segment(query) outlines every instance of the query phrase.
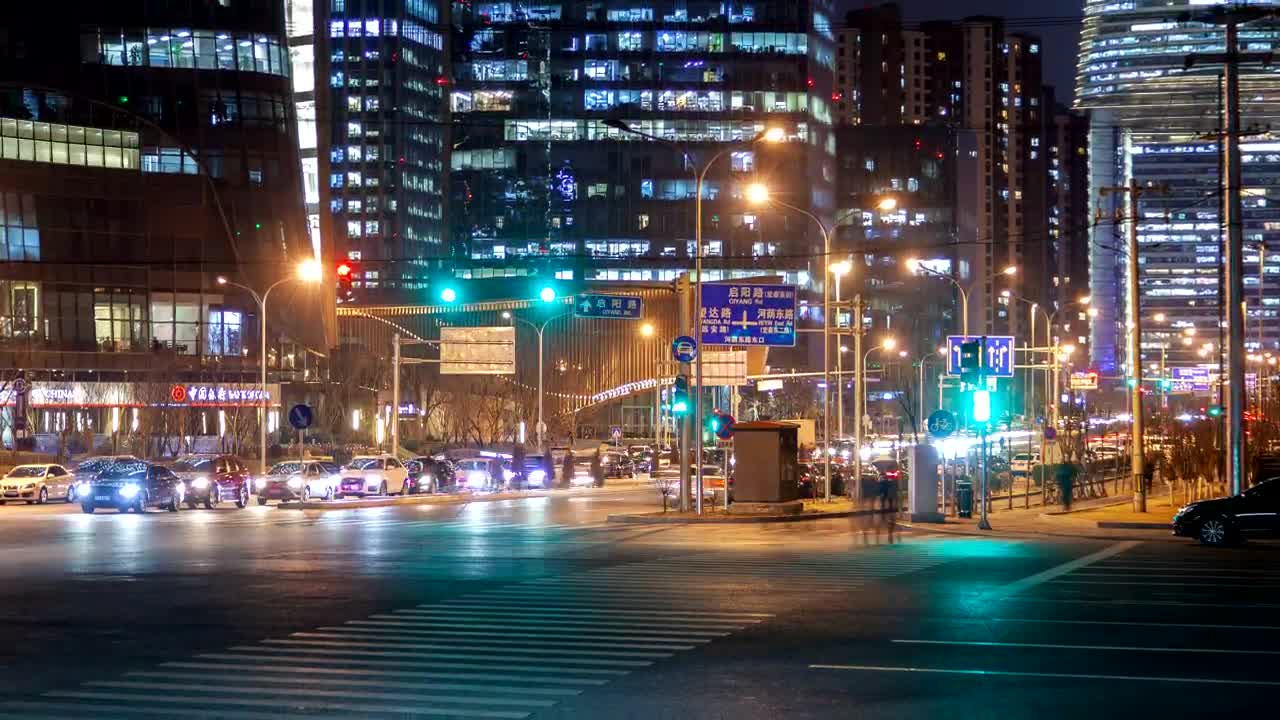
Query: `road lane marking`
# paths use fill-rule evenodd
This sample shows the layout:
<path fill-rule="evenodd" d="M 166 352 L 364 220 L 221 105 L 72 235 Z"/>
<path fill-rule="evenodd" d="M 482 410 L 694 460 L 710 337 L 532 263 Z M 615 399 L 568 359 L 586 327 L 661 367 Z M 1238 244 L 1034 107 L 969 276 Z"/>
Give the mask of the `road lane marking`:
<path fill-rule="evenodd" d="M 619 621 L 595 622 L 588 620 L 554 620 L 531 617 L 518 620 L 510 618 L 509 623 L 513 625 L 551 626 L 588 628 L 596 627 L 619 628 L 653 628 L 655 621 Z M 375 614 L 370 617 L 377 620 L 393 620 L 430 626 L 432 623 L 464 624 L 469 620 L 481 623 L 502 623 L 502 617 L 459 616 L 445 614 L 395 614 L 391 615 Z M 734 630 L 761 622 L 761 620 L 744 620 L 730 623 L 722 622 L 677 621 L 661 622 L 664 628 L 719 630 Z"/>
<path fill-rule="evenodd" d="M 1028 597 L 1006 597 L 1009 602 L 1090 604 L 1103 605 L 1131 605 L 1154 606 L 1185 607 L 1249 608 L 1272 609 L 1280 608 L 1280 604 L 1262 603 L 1211 603 L 1180 601 L 1146 600 L 1098 599 L 1076 599 L 1054 598 Z"/>
<path fill-rule="evenodd" d="M 610 681 L 604 679 L 579 677 L 543 677 L 525 676 L 523 669 L 521 674 L 499 674 L 480 672 L 440 672 L 381 669 L 377 671 L 379 677 L 437 680 L 461 680 L 465 679 L 488 682 L 525 683 L 543 685 L 604 685 Z M 222 670 L 236 673 L 286 673 L 297 675 L 323 675 L 368 677 L 371 671 L 362 669 L 336 668 L 308 665 L 258 664 L 250 662 L 211 662 L 173 661 L 160 664 L 164 667 L 192 670 Z M 540 692 L 556 692 L 552 688 Z M 575 693 L 580 691 L 571 689 L 565 691 Z M 449 664 L 452 669 L 461 666 Z M 297 678 L 288 678 L 291 682 Z"/>
<path fill-rule="evenodd" d="M 1254 580 L 1259 579 L 1236 573 L 1229 574 L 1179 573 L 1161 573 L 1101 572 L 1093 572 L 1099 568 L 1091 568 L 1087 571 L 1072 573 L 1070 577 L 1087 578 L 1147 578 L 1151 579 L 1170 578 L 1180 579 L 1184 581 L 1204 579 L 1221 579 Z M 1196 586 L 1215 587 L 1218 583 L 1191 583 Z"/>
<path fill-rule="evenodd" d="M 574 632 L 619 635 L 626 635 L 651 631 L 659 631 L 665 634 L 675 633 L 679 635 L 708 638 L 726 637 L 731 634 L 730 630 L 719 631 L 675 629 L 664 626 L 655 629 L 653 625 L 645 626 L 624 626 L 615 628 L 596 626 L 580 629 L 572 628 L 567 629 L 547 628 L 548 632 L 565 632 L 570 629 Z M 348 620 L 347 625 L 366 627 L 429 628 L 438 627 L 423 620 Z M 452 628 L 501 630 L 510 626 L 494 622 L 461 622 L 449 621 L 448 626 Z M 521 626 L 520 629 L 539 629 L 543 624 L 534 624 L 529 627 Z"/>
<path fill-rule="evenodd" d="M 459 630 L 442 628 L 434 629 L 414 629 L 338 626 L 321 626 L 318 631 L 356 634 L 373 636 L 382 635 L 393 637 L 397 636 L 418 637 L 468 637 L 517 638 L 536 640 L 553 640 L 566 636 L 560 631 L 551 630 L 543 633 L 526 632 L 478 631 Z M 608 641 L 609 646 L 613 646 L 613 641 L 627 641 L 679 645 L 689 645 L 688 649 L 693 649 L 691 644 L 704 644 L 710 642 L 710 638 L 698 637 L 677 637 L 666 634 L 658 634 L 661 630 L 654 630 L 653 634 L 633 633 L 609 636 L 588 632 L 574 631 L 571 637 L 577 640 L 589 640 Z"/>
<path fill-rule="evenodd" d="M 1280 626 L 1222 624 L 1196 623 L 1173 623 L 1126 621 L 1070 620 L 1024 618 L 990 618 L 990 621 L 997 622 L 1039 624 L 1099 625 L 1110 626 L 1167 627 L 1172 628 L 1211 629 L 1232 629 L 1256 631 L 1280 631 Z M 975 620 L 975 622 L 986 622 L 986 620 Z"/>
<path fill-rule="evenodd" d="M 287 654 L 329 656 L 349 656 L 363 658 L 407 659 L 412 658 L 437 659 L 486 660 L 493 662 L 528 662 L 529 658 L 521 654 L 511 655 L 490 654 L 486 652 L 419 652 L 358 650 L 324 647 L 311 647 L 299 646 L 295 643 L 286 643 L 287 646 L 233 646 L 231 650 L 239 652 L 254 651 Z M 649 667 L 653 662 L 638 660 L 625 660 L 598 658 L 570 658 L 558 655 L 547 660 L 561 664 L 590 665 L 621 667 Z"/>
<path fill-rule="evenodd" d="M 291 697 L 320 697 L 402 701 L 429 701 L 438 703 L 467 705 L 488 704 L 503 706 L 516 706 L 551 707 L 557 701 L 544 699 L 502 698 L 416 693 L 364 692 L 350 688 L 342 690 L 307 689 L 267 687 L 254 687 L 256 679 L 240 678 L 236 685 L 207 688 L 202 683 L 141 681 L 87 681 L 84 686 L 131 690 L 182 690 L 188 693 L 209 692 L 250 695 L 256 694 Z"/>
<path fill-rule="evenodd" d="M 1020 648 L 1049 649 L 1121 651 L 1128 652 L 1191 653 L 1208 654 L 1280 655 L 1280 650 L 1244 650 L 1221 648 L 1180 648 L 1145 646 L 1078 645 L 1074 644 L 1003 642 L 993 641 L 929 640 L 925 639 L 894 639 L 889 642 L 897 644 L 961 646 L 976 647 Z"/>
<path fill-rule="evenodd" d="M 386 648 L 394 652 L 417 650 L 445 650 L 482 651 L 499 650 L 503 652 L 525 655 L 541 655 L 574 656 L 593 659 L 598 658 L 643 658 L 654 659 L 671 657 L 673 652 L 611 651 L 533 646 L 529 647 L 509 644 L 493 643 L 452 644 L 413 642 L 394 643 L 386 642 L 364 642 L 356 640 L 297 640 L 286 638 L 273 638 L 261 641 L 270 646 L 288 646 L 328 648 Z"/>
<path fill-rule="evenodd" d="M 1135 681 L 1256 686 L 1280 686 L 1280 681 L 1244 680 L 1194 677 L 1148 676 L 1012 671 L 972 669 L 934 668 L 899 666 L 844 665 L 838 664 L 809 664 L 809 669 L 821 669 L 853 671 L 937 674 L 981 675 L 1000 676 L 1057 678 L 1070 679 Z"/>
<path fill-rule="evenodd" d="M 432 709 L 412 705 L 372 704 L 358 704 L 335 702 L 309 702 L 297 701 L 292 709 L 303 707 L 309 710 L 342 710 L 360 712 L 402 713 L 406 715 L 418 715 L 456 717 L 476 717 L 506 720 L 522 720 L 532 713 L 526 712 L 477 710 L 462 708 Z M 281 701 L 274 699 L 232 698 L 201 696 L 160 696 L 142 693 L 107 691 L 73 691 L 53 691 L 45 694 L 50 697 L 92 700 L 107 700 L 160 703 L 174 703 L 197 702 L 202 704 L 281 708 Z"/>
<path fill-rule="evenodd" d="M 697 610 L 681 611 L 649 610 L 610 610 L 588 605 L 576 606 L 557 605 L 557 609 L 571 609 L 574 614 L 579 616 L 596 615 L 655 616 L 665 618 L 682 617 L 705 618 L 768 618 L 774 616 L 769 613 L 703 612 Z M 489 611 L 509 613 L 513 610 L 509 604 L 483 604 L 472 602 L 464 598 L 456 601 L 441 603 L 443 607 L 456 608 L 460 611 Z M 427 609 L 440 606 L 428 605 L 418 605 L 419 608 Z M 521 609 L 520 615 L 527 614 Z"/>
<path fill-rule="evenodd" d="M 112 716 L 132 719 L 142 715 L 152 716 L 200 718 L 206 720 L 280 720 L 279 711 L 267 712 L 222 709 L 214 710 L 175 707 L 151 708 L 134 704 L 128 705 L 94 705 L 92 709 L 94 718 L 102 718 L 106 712 Z M 84 720 L 87 707 L 82 703 L 74 703 L 15 701 L 4 704 L 6 707 L 41 712 L 40 720 Z M 17 720 L 30 720 L 31 716 L 26 714 L 16 715 L 0 710 L 0 717 L 11 717 Z M 69 716 L 53 716 L 46 714 L 50 710 L 71 712 Z"/>
<path fill-rule="evenodd" d="M 989 596 L 997 598 L 1015 594 L 1078 569 L 1128 550 L 1140 544 L 1140 541 L 1126 541 L 1113 544 L 1101 550 L 1056 566 L 1008 584 L 994 590 Z"/>
<path fill-rule="evenodd" d="M 1183 582 L 1158 582 L 1124 581 L 1086 580 L 1060 579 L 1053 579 L 1044 581 L 1057 584 L 1094 585 L 1121 586 L 1137 586 L 1176 587 L 1189 589 L 1238 588 L 1257 588 L 1261 589 L 1280 588 L 1280 584 L 1272 583 L 1268 584 L 1254 583 L 1206 583 L 1194 585 Z"/>
<path fill-rule="evenodd" d="M 613 648 L 631 650 L 660 650 L 674 652 L 690 650 L 695 646 L 654 643 L 596 642 L 574 640 L 571 636 L 561 636 L 569 639 L 555 639 L 548 637 L 538 637 L 531 640 L 522 640 L 512 643 L 503 643 L 499 639 L 487 638 L 445 637 L 436 640 L 451 643 L 459 648 L 476 646 L 489 647 L 526 646 L 580 648 Z M 430 638 L 420 635 L 408 636 L 384 633 L 362 632 L 353 628 L 348 628 L 343 632 L 299 632 L 290 634 L 290 638 L 344 640 L 362 640 L 362 645 L 375 646 L 383 645 L 393 646 L 416 647 L 419 641 Z"/>
<path fill-rule="evenodd" d="M 494 693 L 524 695 L 528 694 L 561 697 L 569 697 L 581 694 L 580 690 L 575 689 L 512 687 L 486 682 L 480 685 L 474 683 L 390 682 L 385 679 L 373 680 L 355 680 L 339 678 L 273 677 L 255 674 L 249 677 L 245 673 L 213 673 L 146 671 L 125 672 L 125 677 L 162 679 L 184 681 L 187 687 L 194 687 L 207 680 L 243 684 L 248 677 L 253 684 L 275 684 L 300 685 L 315 684 L 330 687 L 340 686 L 358 688 L 362 687 L 415 690 L 473 691 L 482 688 L 485 694 Z M 489 680 L 504 681 L 509 678 L 490 675 Z"/>
<path fill-rule="evenodd" d="M 257 662 L 270 661 L 290 661 L 317 665 L 336 664 L 344 667 L 359 666 L 374 668 L 414 668 L 437 667 L 464 670 L 493 670 L 493 663 L 476 663 L 454 662 L 457 658 L 434 655 L 440 659 L 402 660 L 344 657 L 339 653 L 328 653 L 337 657 L 316 656 L 314 652 L 299 650 L 295 652 L 286 648 L 261 648 L 247 647 L 248 652 L 227 652 L 198 654 L 198 658 L 214 660 L 245 660 Z M 629 671 L 594 668 L 582 668 L 543 664 L 521 668 L 521 674 L 591 675 L 616 677 L 626 675 Z M 527 663 L 527 658 L 506 658 Z M 254 654 L 255 649 L 271 655 Z M 292 656 L 285 655 L 292 651 Z"/>

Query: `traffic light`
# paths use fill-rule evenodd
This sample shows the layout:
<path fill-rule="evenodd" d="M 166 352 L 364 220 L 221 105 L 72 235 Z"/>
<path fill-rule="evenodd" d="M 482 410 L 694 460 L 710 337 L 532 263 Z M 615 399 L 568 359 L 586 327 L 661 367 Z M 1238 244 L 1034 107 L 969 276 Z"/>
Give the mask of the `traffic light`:
<path fill-rule="evenodd" d="M 960 372 L 962 383 L 969 385 L 976 385 L 981 382 L 984 370 L 983 365 L 983 354 L 982 350 L 985 344 L 985 337 L 981 339 L 963 342 L 960 346 Z"/>
<path fill-rule="evenodd" d="M 684 375 L 678 375 L 675 379 L 671 410 L 672 414 L 676 416 L 682 416 L 687 414 L 689 410 L 689 399 L 688 392 L 689 388 L 688 377 Z"/>
<path fill-rule="evenodd" d="M 724 425 L 724 419 L 719 410 L 718 407 L 707 420 L 707 429 L 713 434 L 718 435 Z"/>
<path fill-rule="evenodd" d="M 1208 408 L 1208 415 L 1211 417 L 1220 417 L 1223 412 L 1223 408 L 1219 405 L 1213 405 Z"/>
<path fill-rule="evenodd" d="M 990 392 L 984 389 L 974 390 L 972 397 L 972 409 L 971 416 L 973 421 L 977 423 L 985 423 L 989 421 L 992 415 Z"/>
<path fill-rule="evenodd" d="M 550 286 L 544 286 L 539 291 L 538 296 L 541 301 L 548 303 L 554 302 L 557 296 L 555 288 Z"/>
<path fill-rule="evenodd" d="M 1168 391 L 1172 389 L 1172 380 L 1168 377 L 1159 379 L 1159 388 L 1163 391 Z"/>
<path fill-rule="evenodd" d="M 335 273 L 339 286 L 343 288 L 350 288 L 355 272 L 355 266 L 351 263 L 347 261 L 343 261 L 338 263 L 335 269 Z"/>
<path fill-rule="evenodd" d="M 443 303 L 451 304 L 457 301 L 458 297 L 457 290 L 451 286 L 443 286 L 439 292 L 439 298 Z"/>

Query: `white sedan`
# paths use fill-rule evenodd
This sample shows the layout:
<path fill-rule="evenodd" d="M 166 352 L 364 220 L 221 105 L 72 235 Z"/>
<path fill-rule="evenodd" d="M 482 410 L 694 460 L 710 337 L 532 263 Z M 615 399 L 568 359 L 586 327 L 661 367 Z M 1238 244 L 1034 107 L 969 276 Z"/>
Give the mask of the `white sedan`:
<path fill-rule="evenodd" d="M 0 480 L 0 505 L 7 501 L 20 500 L 28 504 L 39 503 L 44 505 L 51 497 L 70 502 L 74 499 L 76 487 L 75 476 L 59 464 L 28 464 L 14 467 Z"/>
<path fill-rule="evenodd" d="M 392 492 L 401 492 L 405 486 L 408 476 L 407 468 L 396 458 L 388 454 L 355 457 L 340 473 L 339 497 L 347 496 L 386 495 Z"/>

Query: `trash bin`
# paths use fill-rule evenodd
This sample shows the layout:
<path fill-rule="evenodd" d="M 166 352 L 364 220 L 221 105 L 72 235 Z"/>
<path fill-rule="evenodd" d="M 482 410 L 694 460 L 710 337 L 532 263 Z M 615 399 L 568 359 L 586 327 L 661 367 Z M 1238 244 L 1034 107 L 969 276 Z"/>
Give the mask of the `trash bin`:
<path fill-rule="evenodd" d="M 957 516 L 961 518 L 972 518 L 973 496 L 973 486 L 971 481 L 967 479 L 961 479 L 956 482 L 956 494 L 955 499 L 957 511 Z"/>

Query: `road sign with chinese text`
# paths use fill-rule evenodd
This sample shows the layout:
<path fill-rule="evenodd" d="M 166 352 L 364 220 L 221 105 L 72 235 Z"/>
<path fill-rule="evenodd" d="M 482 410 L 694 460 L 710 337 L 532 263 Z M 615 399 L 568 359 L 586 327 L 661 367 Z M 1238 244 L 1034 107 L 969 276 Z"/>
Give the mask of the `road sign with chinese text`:
<path fill-rule="evenodd" d="M 1010 336 L 985 336 L 985 343 L 982 356 L 982 366 L 984 375 L 1000 377 L 1012 377 L 1014 373 L 1014 338 Z M 979 340 L 977 336 L 966 337 L 957 335 L 948 335 L 947 340 L 947 369 L 949 374 L 957 374 L 960 369 L 962 346 L 967 340 Z"/>
<path fill-rule="evenodd" d="M 792 346 L 796 344 L 795 320 L 796 316 L 797 295 L 796 286 L 740 283 L 704 283 L 701 290 L 700 329 L 700 342 L 705 345 L 733 345 Z"/>
<path fill-rule="evenodd" d="M 1090 371 L 1088 372 L 1072 372 L 1070 379 L 1070 389 L 1075 390 L 1096 390 L 1098 387 L 1098 373 Z"/>
<path fill-rule="evenodd" d="M 582 318 L 593 318 L 639 320 L 643 315 L 643 300 L 638 297 L 594 294 L 584 294 L 574 297 L 574 316 Z"/>

